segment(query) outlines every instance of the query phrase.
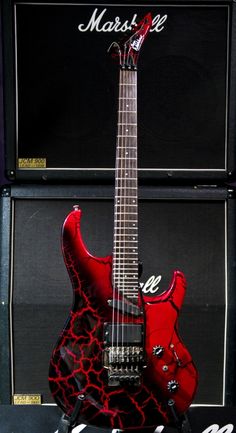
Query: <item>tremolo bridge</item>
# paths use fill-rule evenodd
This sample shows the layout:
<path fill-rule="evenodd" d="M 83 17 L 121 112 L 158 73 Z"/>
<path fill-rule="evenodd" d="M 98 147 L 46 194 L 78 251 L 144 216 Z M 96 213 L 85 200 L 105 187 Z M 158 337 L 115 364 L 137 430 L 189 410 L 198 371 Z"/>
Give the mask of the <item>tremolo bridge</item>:
<path fill-rule="evenodd" d="M 127 385 L 138 386 L 141 384 L 141 376 L 144 363 L 144 337 L 143 324 L 121 323 L 104 323 L 104 342 L 105 346 L 104 355 L 104 366 L 108 371 L 108 385 L 111 386 Z"/>

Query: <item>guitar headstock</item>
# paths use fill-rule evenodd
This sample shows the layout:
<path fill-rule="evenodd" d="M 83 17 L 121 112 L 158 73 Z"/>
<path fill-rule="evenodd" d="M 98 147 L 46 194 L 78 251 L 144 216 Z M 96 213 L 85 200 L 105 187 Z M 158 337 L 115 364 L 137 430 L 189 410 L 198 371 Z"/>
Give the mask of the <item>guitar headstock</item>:
<path fill-rule="evenodd" d="M 143 43 L 152 25 L 152 18 L 151 13 L 148 13 L 137 25 L 132 28 L 128 36 L 121 42 L 113 42 L 110 47 L 108 51 L 112 51 L 112 56 L 119 58 L 120 67 L 123 69 L 129 69 L 133 70 L 137 69 L 137 63 L 140 50 Z"/>

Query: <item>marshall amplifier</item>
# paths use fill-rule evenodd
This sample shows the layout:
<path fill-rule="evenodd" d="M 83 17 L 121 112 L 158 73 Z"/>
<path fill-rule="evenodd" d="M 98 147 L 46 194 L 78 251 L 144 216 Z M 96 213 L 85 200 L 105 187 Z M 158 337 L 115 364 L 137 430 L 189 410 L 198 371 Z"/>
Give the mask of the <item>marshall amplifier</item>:
<path fill-rule="evenodd" d="M 48 386 L 48 370 L 51 353 L 66 320 L 72 303 L 72 287 L 63 260 L 60 246 L 61 228 L 65 218 L 75 204 L 80 206 L 83 213 L 81 227 L 84 241 L 90 253 L 101 258 L 111 253 L 113 240 L 113 189 L 108 187 L 26 185 L 3 188 L 1 200 L 1 230 L 0 315 L 1 319 L 0 334 L 0 403 L 53 403 Z M 199 385 L 194 404 L 209 405 L 232 405 L 236 403 L 236 369 L 235 362 L 236 342 L 235 243 L 235 199 L 232 191 L 222 188 L 198 188 L 186 187 L 174 189 L 166 186 L 161 188 L 142 186 L 140 190 L 139 221 L 139 254 L 143 269 L 140 281 L 144 295 L 151 297 L 167 289 L 174 269 L 180 269 L 186 274 L 187 290 L 179 321 L 180 334 L 193 357 L 199 372 Z"/>
<path fill-rule="evenodd" d="M 153 2 L 132 2 L 125 4 L 47 2 L 2 0 L 4 52 L 6 173 L 10 180 L 61 181 L 103 181 L 112 179 L 114 173 L 118 90 L 118 63 L 107 52 L 112 42 L 121 40 L 126 31 L 148 12 L 152 13 L 153 25 L 142 50 L 138 64 L 138 113 L 139 173 L 140 180 L 185 181 L 196 180 L 211 183 L 232 179 L 235 168 L 234 146 L 235 140 L 235 52 L 236 48 L 235 5 L 233 1 L 211 1 Z"/>

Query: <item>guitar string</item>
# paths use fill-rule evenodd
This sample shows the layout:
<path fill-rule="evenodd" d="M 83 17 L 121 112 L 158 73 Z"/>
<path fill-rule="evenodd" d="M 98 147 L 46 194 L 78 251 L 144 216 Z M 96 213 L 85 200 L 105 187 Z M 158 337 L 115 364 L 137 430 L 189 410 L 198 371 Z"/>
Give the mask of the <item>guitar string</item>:
<path fill-rule="evenodd" d="M 129 71 L 125 70 L 124 73 L 125 81 L 125 86 L 122 86 L 125 90 L 122 101 L 123 105 L 123 110 L 125 119 L 123 127 L 124 144 L 123 155 L 124 166 L 123 169 L 124 187 L 123 189 L 124 193 L 122 207 L 124 209 L 123 232 L 122 240 L 123 246 L 123 254 L 124 258 L 123 263 L 123 270 L 122 293 L 122 313 L 123 317 L 122 324 L 122 356 L 124 352 L 124 338 L 125 316 L 125 288 L 127 264 L 127 253 L 128 251 L 127 246 L 127 242 L 126 231 L 125 229 L 127 225 L 126 221 L 129 217 L 127 204 L 129 192 L 128 188 L 129 176 L 130 174 L 128 168 L 126 153 L 128 145 L 127 135 L 128 119 L 128 109 L 127 104 L 128 106 L 127 100 L 129 88 Z"/>
<path fill-rule="evenodd" d="M 133 215 L 135 215 L 135 220 L 137 220 L 137 154 L 133 157 L 137 150 L 137 140 L 135 140 L 135 147 L 133 137 L 134 133 L 132 124 L 136 123 L 136 72 L 132 71 L 126 71 L 125 74 L 126 92 L 123 101 L 125 115 L 124 130 L 122 134 L 125 138 L 125 144 L 123 152 L 124 164 L 124 176 L 125 183 L 123 205 L 128 224 L 124 224 L 123 235 L 123 242 L 126 262 L 124 259 L 123 262 L 123 286 L 122 290 L 123 294 L 123 309 L 122 307 L 123 317 L 128 316 L 125 312 L 125 308 L 126 296 L 129 297 L 129 293 L 135 295 L 136 290 L 137 268 L 137 263 L 132 263 L 131 267 L 131 256 L 133 252 L 137 252 L 137 247 L 132 246 L 133 240 L 137 242 L 137 224 L 133 227 Z M 134 317 L 135 301 L 134 296 L 132 299 L 131 316 L 130 321 L 132 325 L 135 321 Z M 131 340 L 134 341 L 134 325 L 131 328 Z M 122 329 L 122 346 L 124 346 L 124 329 Z M 125 229 L 128 227 L 131 229 L 127 234 Z M 128 281 L 128 287 L 126 287 L 126 281 Z M 131 186 L 136 187 L 135 191 Z M 126 323 L 126 319 L 122 322 Z"/>
<path fill-rule="evenodd" d="M 136 242 L 136 247 L 132 249 L 132 253 L 134 250 L 137 254 L 138 229 L 138 225 L 137 220 L 138 222 L 137 204 L 137 127 L 131 127 L 136 130 L 136 134 L 131 133 L 135 136 L 135 149 L 132 150 L 132 155 L 133 157 L 131 161 L 132 166 L 132 170 L 131 177 L 135 179 L 134 184 L 136 188 L 135 191 L 135 198 L 131 200 L 133 201 L 132 212 L 134 209 L 135 215 L 136 225 L 133 230 L 133 237 Z M 132 87 L 133 91 L 132 95 L 135 99 L 134 100 L 134 106 L 133 108 L 135 112 L 133 116 L 132 123 L 135 123 L 137 126 L 137 93 L 136 95 L 137 87 L 137 73 L 135 70 L 132 74 L 132 82 L 133 86 Z M 137 264 L 136 262 L 134 268 L 133 277 L 134 275 L 133 282 L 133 287 L 134 296 L 136 292 L 137 268 Z M 133 298 L 133 302 L 132 313 L 134 313 L 136 298 Z M 134 341 L 134 330 L 135 326 L 132 326 L 132 341 Z M 134 314 L 132 316 L 132 323 L 135 323 Z M 135 263 L 137 259 L 137 258 L 136 256 Z"/>
<path fill-rule="evenodd" d="M 123 131 L 124 125 L 123 126 L 124 120 L 124 99 L 123 99 L 125 87 L 125 77 L 124 72 L 122 68 L 120 73 L 122 78 L 121 80 L 122 84 L 121 89 L 121 96 L 120 103 L 121 117 L 120 115 L 121 121 L 121 142 L 122 144 L 120 150 L 120 174 L 119 172 L 120 183 L 119 206 L 120 217 L 119 218 L 119 258 L 120 256 L 119 265 L 119 304 L 121 299 L 121 306 L 122 306 L 121 310 L 123 314 L 123 307 L 124 309 L 122 294 L 122 288 L 123 284 L 122 277 L 124 278 L 124 272 L 122 256 L 124 255 L 123 236 L 124 215 L 122 213 L 123 204 L 124 196 L 125 186 L 123 178 L 124 166 L 123 151 L 125 143 L 124 140 L 124 135 Z M 123 327 L 122 325 L 121 334 L 121 343 L 122 343 L 121 347 L 123 347 Z M 117 347 L 118 352 L 119 332 L 119 324 L 118 324 Z M 120 315 L 120 308 L 117 314 Z"/>
<path fill-rule="evenodd" d="M 121 210 L 123 218 L 122 223 L 122 237 L 121 235 L 122 243 L 122 285 L 121 289 L 122 307 L 122 317 L 123 317 L 121 326 L 122 334 L 122 359 L 124 352 L 124 331 L 125 323 L 124 325 L 125 311 L 125 285 L 126 279 L 127 257 L 126 255 L 127 251 L 125 231 L 126 225 L 127 211 L 126 204 L 127 200 L 126 196 L 128 195 L 127 186 L 127 160 L 125 152 L 126 152 L 127 146 L 126 130 L 127 124 L 127 116 L 128 116 L 127 112 L 126 101 L 128 89 L 127 82 L 128 74 L 127 70 L 123 70 L 124 80 L 123 90 L 122 109 L 123 118 L 122 133 L 123 138 L 122 159 L 122 170 L 123 186 L 122 191 L 123 193 Z"/>
<path fill-rule="evenodd" d="M 120 70 L 120 75 L 119 106 L 119 117 L 118 115 L 120 125 L 118 129 L 120 132 L 118 139 L 119 146 L 118 151 L 119 158 L 117 164 L 117 182 L 118 194 L 116 210 L 118 209 L 117 216 L 117 223 L 116 248 L 118 260 L 117 265 L 118 270 L 116 279 L 117 285 L 117 302 L 116 327 L 116 354 L 118 354 L 119 339 L 120 331 L 119 325 L 120 309 L 120 304 L 122 301 L 122 277 L 124 274 L 123 263 L 125 262 L 122 260 L 123 252 L 122 238 L 123 220 L 122 208 L 124 192 L 123 171 L 123 167 L 124 163 L 123 159 L 124 137 L 123 129 L 124 117 L 123 97 L 124 87 L 124 75 L 122 70 Z M 123 304 L 122 307 L 123 310 Z"/>
<path fill-rule="evenodd" d="M 130 71 L 129 76 L 129 83 L 130 85 L 128 86 L 129 92 L 128 96 L 129 96 L 129 111 L 132 111 L 133 108 L 131 104 L 132 99 L 130 99 L 134 96 L 133 81 L 133 72 Z M 127 194 L 130 197 L 134 196 L 133 195 L 133 189 L 132 191 L 129 184 L 133 184 L 133 180 L 130 180 L 133 178 L 132 161 L 134 160 L 129 159 L 129 171 L 130 179 L 128 180 L 129 188 L 130 188 Z M 128 251 L 130 252 L 131 242 L 131 240 L 133 236 L 133 227 L 130 233 L 131 233 L 129 237 Z M 129 205 L 128 209 L 131 213 L 133 209 L 134 208 L 130 206 L 132 204 L 133 198 L 129 198 L 128 201 L 129 201 Z M 132 290 L 130 286 L 132 283 L 131 273 L 129 276 L 129 288 L 128 286 L 129 294 L 131 290 Z M 126 123 L 133 123 L 133 118 L 134 116 L 129 113 L 129 121 Z M 131 141 L 132 141 L 129 137 L 129 143 L 128 148 L 129 154 L 131 151 Z M 129 225 L 130 227 L 131 223 L 131 214 L 129 213 L 129 219 L 128 217 Z M 131 315 L 131 324 L 133 321 L 133 315 Z M 133 333 L 132 334 L 133 326 L 131 329 L 131 337 Z M 130 131 L 130 126 L 126 129 Z M 126 135 L 131 135 L 130 132 Z M 131 261 L 129 255 L 129 262 Z M 133 154 L 133 149 L 132 152 Z M 133 312 L 132 310 L 131 313 Z"/>
<path fill-rule="evenodd" d="M 122 118 L 121 133 L 122 137 L 121 162 L 121 171 L 120 176 L 122 184 L 120 204 L 121 220 L 121 228 L 119 238 L 119 242 L 121 246 L 121 252 L 120 257 L 121 261 L 120 265 L 121 269 L 120 288 L 120 292 L 119 295 L 121 298 L 122 309 L 121 310 L 123 318 L 124 307 L 124 303 L 122 294 L 123 288 L 124 282 L 123 284 L 124 278 L 124 260 L 122 260 L 122 256 L 124 256 L 124 244 L 123 240 L 124 236 L 123 237 L 124 223 L 124 215 L 122 212 L 124 201 L 125 188 L 124 169 L 125 165 L 124 154 L 125 143 L 124 132 L 124 124 L 126 120 L 124 111 L 124 96 L 126 93 L 126 76 L 125 71 L 121 70 L 122 80 L 122 91 L 121 108 Z M 123 330 L 124 330 L 123 323 L 123 319 L 121 322 L 121 346 L 123 349 L 123 335 L 124 337 Z M 121 265 L 122 262 L 122 267 Z"/>

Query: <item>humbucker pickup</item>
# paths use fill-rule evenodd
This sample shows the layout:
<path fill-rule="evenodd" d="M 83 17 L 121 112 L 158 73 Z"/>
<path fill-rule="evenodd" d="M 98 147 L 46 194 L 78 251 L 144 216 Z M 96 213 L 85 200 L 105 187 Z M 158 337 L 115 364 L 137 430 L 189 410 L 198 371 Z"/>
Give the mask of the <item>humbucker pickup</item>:
<path fill-rule="evenodd" d="M 143 324 L 139 323 L 138 324 L 128 323 L 104 323 L 104 340 L 105 344 L 111 344 L 116 345 L 125 344 L 137 345 L 135 344 L 143 345 Z"/>

